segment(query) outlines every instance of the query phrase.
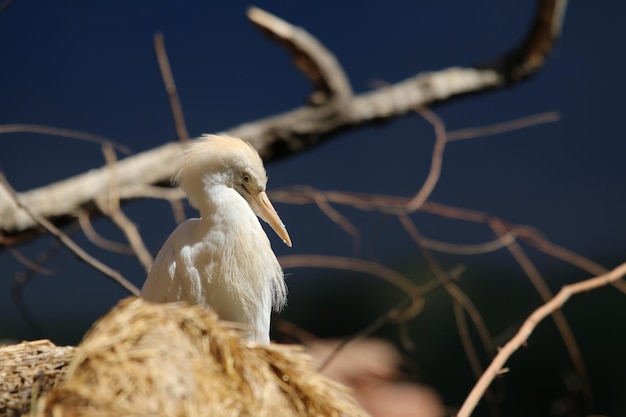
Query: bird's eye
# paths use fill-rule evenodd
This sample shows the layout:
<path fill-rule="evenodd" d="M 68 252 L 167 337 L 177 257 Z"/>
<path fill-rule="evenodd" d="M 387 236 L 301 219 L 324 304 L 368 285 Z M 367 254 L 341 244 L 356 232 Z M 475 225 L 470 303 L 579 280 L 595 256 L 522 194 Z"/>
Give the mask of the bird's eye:
<path fill-rule="evenodd" d="M 243 177 L 243 182 L 246 183 L 250 183 L 250 176 L 248 174 L 244 174 Z"/>

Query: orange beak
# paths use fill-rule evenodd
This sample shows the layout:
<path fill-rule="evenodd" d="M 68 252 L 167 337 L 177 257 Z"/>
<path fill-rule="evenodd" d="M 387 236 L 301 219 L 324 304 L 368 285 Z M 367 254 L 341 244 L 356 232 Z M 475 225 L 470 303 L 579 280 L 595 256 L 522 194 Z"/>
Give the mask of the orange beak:
<path fill-rule="evenodd" d="M 275 232 L 283 241 L 287 246 L 291 247 L 292 245 L 290 237 L 285 227 L 269 199 L 265 191 L 261 191 L 256 194 L 254 193 L 250 193 L 253 204 L 253 211 L 262 219 L 270 225 Z"/>

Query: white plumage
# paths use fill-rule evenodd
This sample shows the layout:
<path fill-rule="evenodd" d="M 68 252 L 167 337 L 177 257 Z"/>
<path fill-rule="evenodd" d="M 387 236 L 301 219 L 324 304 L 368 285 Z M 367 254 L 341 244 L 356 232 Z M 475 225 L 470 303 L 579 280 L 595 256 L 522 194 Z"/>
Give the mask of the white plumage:
<path fill-rule="evenodd" d="M 265 193 L 267 179 L 261 158 L 251 146 L 240 139 L 225 136 L 207 135 L 192 144 L 183 152 L 182 159 L 174 180 L 184 190 L 191 205 L 200 211 L 201 218 L 188 220 L 177 227 L 164 244 L 157 256 L 141 292 L 141 296 L 149 301 L 160 302 L 186 301 L 211 307 L 224 320 L 239 322 L 247 326 L 248 339 L 268 343 L 271 309 L 279 310 L 286 302 L 286 289 L 282 270 L 271 248 L 269 240 L 259 223 L 258 216 L 269 224 L 287 245 L 291 246 L 289 235 Z"/>

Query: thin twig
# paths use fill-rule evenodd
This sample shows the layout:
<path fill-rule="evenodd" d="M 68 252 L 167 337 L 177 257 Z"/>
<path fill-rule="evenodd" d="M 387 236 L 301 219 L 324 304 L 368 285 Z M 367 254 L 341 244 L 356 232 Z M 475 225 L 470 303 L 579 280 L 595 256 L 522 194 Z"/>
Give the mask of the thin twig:
<path fill-rule="evenodd" d="M 478 309 L 465 293 L 449 278 L 446 272 L 434 256 L 423 244 L 421 234 L 413 222 L 407 214 L 398 216 L 401 223 L 407 232 L 417 245 L 424 259 L 431 270 L 436 276 L 442 284 L 444 288 L 452 298 L 457 326 L 459 334 L 465 353 L 476 378 L 478 378 L 482 372 L 482 367 L 478 359 L 478 355 L 469 335 L 469 329 L 462 310 L 467 311 L 478 333 L 484 349 L 490 357 L 495 356 L 495 347 L 485 322 Z M 493 416 L 497 415 L 497 408 L 494 394 L 490 391 L 487 395 L 490 411 Z"/>
<path fill-rule="evenodd" d="M 467 397 L 464 403 L 457 413 L 457 417 L 469 417 L 482 397 L 484 393 L 496 376 L 500 375 L 506 362 L 522 345 L 526 343 L 537 325 L 547 317 L 560 309 L 568 300 L 571 296 L 605 286 L 622 278 L 626 273 L 626 263 L 623 263 L 608 273 L 573 284 L 566 285 L 550 300 L 538 308 L 528 317 L 514 337 L 503 347 L 499 351 Z"/>
<path fill-rule="evenodd" d="M 469 328 L 463 308 L 458 302 L 454 302 L 453 307 L 454 315 L 458 331 L 462 345 L 468 359 L 469 364 L 477 380 L 484 371 L 469 332 Z M 488 390 L 484 393 L 489 407 L 489 411 L 492 416 L 496 416 L 499 415 L 498 406 L 496 399 L 496 395 L 492 390 Z"/>
<path fill-rule="evenodd" d="M 60 249 L 64 247 L 60 240 L 55 238 L 45 250 L 37 255 L 35 263 L 38 267 L 34 268 L 28 266 L 26 270 L 16 272 L 15 277 L 15 282 L 11 291 L 13 300 L 19 312 L 33 332 L 36 338 L 42 338 L 45 334 L 32 313 L 31 313 L 29 304 L 25 302 L 23 295 L 25 288 L 41 273 L 56 272 L 42 266 L 49 262 L 58 253 Z M 70 236 L 81 228 L 75 223 L 68 228 L 67 234 Z"/>
<path fill-rule="evenodd" d="M 592 408 L 592 392 L 587 369 L 584 359 L 572 330 L 562 311 L 558 310 L 552 313 L 556 325 L 561 335 L 573 364 L 579 377 L 586 409 L 588 413 Z M 545 304 L 553 297 L 553 296 L 546 282 L 530 259 L 517 242 L 512 242 L 507 245 L 508 249 L 517 262 L 522 268 L 539 294 Z M 502 225 L 494 221 L 493 230 L 502 236 L 507 230 Z"/>
<path fill-rule="evenodd" d="M 11 296 L 19 313 L 30 329 L 33 333 L 35 338 L 39 339 L 44 337 L 45 333 L 31 311 L 28 303 L 24 299 L 24 290 L 31 281 L 28 279 L 21 279 L 22 275 L 20 273 L 16 273 L 16 283 L 11 290 Z"/>
<path fill-rule="evenodd" d="M 111 219 L 125 235 L 134 253 L 146 272 L 152 268 L 153 259 L 146 247 L 136 225 L 124 214 L 120 207 L 119 193 L 115 187 L 116 181 L 111 179 L 108 195 L 105 200 L 101 198 L 96 198 L 96 203 L 101 211 L 110 217 Z M 110 169 L 112 178 L 117 175 L 117 158 L 114 151 L 111 147 L 104 146 L 103 151 L 107 165 Z"/>
<path fill-rule="evenodd" d="M 180 224 L 186 220 L 186 218 L 183 201 L 180 199 L 176 200 L 169 200 L 169 201 L 176 224 Z"/>
<path fill-rule="evenodd" d="M 169 101 L 175 125 L 177 135 L 180 142 L 189 142 L 189 137 L 185 123 L 182 107 L 177 90 L 167 55 L 166 49 L 164 44 L 163 33 L 157 32 L 154 36 L 154 44 L 155 52 Z"/>
<path fill-rule="evenodd" d="M 447 205 L 431 201 L 427 201 L 420 207 L 419 211 L 443 217 L 488 225 L 495 222 L 506 225 L 507 230 L 534 247 L 543 252 L 594 275 L 599 275 L 606 271 L 604 267 L 579 254 L 573 252 L 551 242 L 535 230 L 527 226 L 513 224 L 490 214 L 475 210 Z M 300 205 L 314 204 L 313 194 L 322 193 L 325 199 L 330 203 L 345 205 L 364 211 L 373 211 L 397 215 L 406 213 L 405 209 L 411 198 L 395 196 L 318 190 L 310 187 L 289 187 L 271 191 L 270 195 L 271 201 Z M 626 282 L 618 281 L 611 284 L 626 294 Z"/>
<path fill-rule="evenodd" d="M 27 268 L 39 274 L 44 275 L 54 275 L 59 271 L 49 269 L 44 267 L 40 264 L 29 259 L 16 249 L 14 248 L 9 248 L 9 253 L 17 260 Z"/>
<path fill-rule="evenodd" d="M 325 255 L 290 255 L 280 257 L 279 262 L 283 268 L 311 267 L 326 268 L 353 271 L 376 276 L 394 285 L 406 293 L 413 301 L 414 308 L 420 311 L 423 301 L 421 288 L 403 275 L 378 263 L 360 259 Z"/>
<path fill-rule="evenodd" d="M 553 243 L 533 229 L 526 226 L 512 224 L 504 220 L 486 213 L 474 210 L 446 205 L 429 201 L 422 208 L 422 210 L 439 216 L 489 225 L 494 224 L 498 224 L 506 226 L 507 230 L 514 233 L 525 242 L 535 247 L 539 250 L 558 259 L 575 266 L 593 275 L 600 275 L 609 271 L 606 268 L 596 263 L 581 255 Z M 611 284 L 626 294 L 626 283 L 622 281 L 617 281 Z M 335 201 L 331 198 L 326 196 L 331 201 Z"/>
<path fill-rule="evenodd" d="M 185 196 L 184 192 L 179 187 L 169 188 L 165 187 L 141 184 L 136 184 L 135 186 L 126 188 L 125 198 L 145 198 L 160 199 L 168 201 L 172 209 L 173 215 L 176 223 L 179 224 L 186 220 L 183 200 Z"/>
<path fill-rule="evenodd" d="M 359 252 L 361 240 L 359 230 L 344 216 L 340 213 L 324 198 L 323 194 L 316 194 L 314 197 L 315 202 L 319 209 L 332 221 L 336 224 L 352 238 L 353 248 L 353 252 L 355 255 Z"/>
<path fill-rule="evenodd" d="M 79 140 L 94 143 L 101 145 L 108 143 L 116 149 L 126 155 L 130 155 L 132 153 L 131 149 L 127 146 L 102 136 L 86 132 L 78 131 L 70 129 L 40 125 L 30 124 L 9 124 L 5 125 L 0 125 L 0 134 L 15 133 L 32 133 L 56 136 Z"/>
<path fill-rule="evenodd" d="M 407 206 L 407 211 L 411 212 L 415 211 L 421 207 L 431 194 L 439 179 L 441 172 L 443 160 L 443 155 L 447 141 L 447 137 L 445 125 L 441 119 L 432 111 L 424 107 L 415 107 L 414 110 L 430 123 L 434 127 L 436 139 L 433 149 L 431 160 L 431 166 L 427 178 L 417 194 L 411 200 Z"/>
<path fill-rule="evenodd" d="M 517 82 L 532 75 L 543 65 L 561 30 L 566 0 L 540 0 L 532 27 L 528 32 L 525 41 L 510 52 L 494 60 L 492 64 L 472 67 L 452 67 L 438 71 L 419 74 L 379 90 L 350 96 L 340 100 L 330 100 L 322 104 L 304 106 L 261 120 L 251 121 L 226 130 L 227 134 L 249 141 L 266 160 L 281 158 L 318 145 L 332 136 L 347 129 L 374 124 L 406 114 L 417 106 L 424 106 L 447 101 L 458 96 L 498 89 Z M 96 169 L 49 186 L 23 193 L 24 201 L 28 201 L 37 212 L 59 224 L 72 218 L 79 207 L 93 207 L 94 200 L 100 193 L 107 171 Z M 152 184 L 162 183 L 172 176 L 174 167 L 170 162 L 178 153 L 178 146 L 170 143 L 124 160 L 126 168 L 119 179 L 120 197 L 125 200 L 126 187 L 137 183 Z M 32 231 L 40 229 L 26 214 L 18 210 L 14 215 L 0 217 L 0 229 L 6 235 L 12 235 L 11 239 L 1 239 L 4 244 L 34 237 Z M 0 195 L 0 212 L 14 210 Z M 64 202 L 51 206 L 47 203 L 52 200 Z M 288 39 L 283 45 L 288 46 L 294 39 Z M 53 192 L 57 195 L 53 200 L 49 195 Z M 77 188 L 83 192 L 76 193 Z"/>
<path fill-rule="evenodd" d="M 398 217 L 402 225 L 421 251 L 424 258 L 429 267 L 441 282 L 447 284 L 442 284 L 454 301 L 459 303 L 467 312 L 475 326 L 477 330 L 482 343 L 487 353 L 491 356 L 495 353 L 495 346 L 493 345 L 492 338 L 489 332 L 486 324 L 477 308 L 469 298 L 447 275 L 444 269 L 428 249 L 422 243 L 422 236 L 417 228 L 408 215 L 400 215 Z"/>
<path fill-rule="evenodd" d="M 105 250 L 112 252 L 128 255 L 135 254 L 130 246 L 122 244 L 118 242 L 107 239 L 100 235 L 94 228 L 90 220 L 90 216 L 88 212 L 84 210 L 81 210 L 78 215 L 78 222 L 88 240 L 95 245 Z"/>
<path fill-rule="evenodd" d="M 83 261 L 113 280 L 132 294 L 138 296 L 139 292 L 138 288 L 119 273 L 100 261 L 90 255 L 74 242 L 62 231 L 56 227 L 44 217 L 33 211 L 27 206 L 22 203 L 16 192 L 7 181 L 3 173 L 0 171 L 0 183 L 5 189 L 16 205 L 17 205 L 36 221 L 43 228 L 58 239 L 70 250 Z"/>
<path fill-rule="evenodd" d="M 422 235 L 421 244 L 427 248 L 439 252 L 462 255 L 475 255 L 489 253 L 503 248 L 516 239 L 516 235 L 512 232 L 510 232 L 503 235 L 503 236 L 487 242 L 478 244 L 452 244 L 447 242 L 443 242 L 427 238 Z"/>
<path fill-rule="evenodd" d="M 522 129 L 537 125 L 560 121 L 560 113 L 554 112 L 549 112 L 541 113 L 508 121 L 501 123 L 485 126 L 481 126 L 472 128 L 468 128 L 447 132 L 447 141 L 450 142 L 469 139 L 482 138 L 484 137 Z"/>
<path fill-rule="evenodd" d="M 318 369 L 320 372 L 327 367 L 338 354 L 343 349 L 350 343 L 369 337 L 385 325 L 394 321 L 405 323 L 407 318 L 414 315 L 414 303 L 411 298 L 407 297 L 402 300 L 378 317 L 367 326 L 361 329 L 348 337 L 344 338 L 327 356 Z M 421 287 L 421 296 L 425 297 L 445 283 L 436 281 L 432 281 Z M 456 279 L 462 273 L 463 267 L 456 267 L 447 274 L 450 280 Z"/>
<path fill-rule="evenodd" d="M 300 327 L 291 322 L 286 320 L 279 316 L 272 319 L 272 326 L 282 334 L 290 336 L 294 339 L 301 344 L 308 344 L 314 342 L 318 342 L 323 340 L 307 330 Z"/>
<path fill-rule="evenodd" d="M 331 362 L 336 358 L 340 351 L 344 349 L 347 345 L 356 341 L 361 340 L 373 334 L 386 324 L 391 322 L 401 313 L 402 313 L 410 302 L 409 299 L 404 299 L 395 306 L 378 317 L 367 326 L 361 329 L 352 335 L 343 339 L 326 357 L 322 363 L 318 366 L 318 371 L 321 372 L 330 365 Z"/>

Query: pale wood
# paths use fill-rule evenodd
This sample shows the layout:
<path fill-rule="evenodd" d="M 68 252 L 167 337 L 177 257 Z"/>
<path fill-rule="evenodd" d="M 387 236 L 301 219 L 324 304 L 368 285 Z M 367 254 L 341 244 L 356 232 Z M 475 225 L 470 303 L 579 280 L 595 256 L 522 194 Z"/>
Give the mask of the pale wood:
<path fill-rule="evenodd" d="M 453 67 L 434 72 L 427 72 L 377 90 L 353 96 L 347 78 L 333 55 L 305 31 L 258 9 L 250 9 L 249 14 L 254 23 L 293 53 L 296 64 L 313 83 L 317 98 L 309 104 L 278 115 L 242 124 L 222 132 L 249 141 L 267 161 L 288 156 L 312 147 L 340 132 L 405 115 L 418 107 L 443 102 L 462 95 L 483 92 L 516 83 L 532 75 L 542 67 L 561 29 L 566 0 L 540 0 L 538 4 L 535 20 L 524 41 L 508 53 L 482 67 Z M 176 156 L 181 149 L 181 143 L 168 143 L 119 161 L 118 174 L 114 178 L 105 166 L 73 177 L 19 194 L 20 200 L 33 210 L 57 224 L 75 219 L 81 210 L 94 214 L 100 214 L 94 199 L 113 187 L 117 189 L 122 202 L 143 196 L 140 191 L 154 185 L 167 185 L 175 167 Z M 0 190 L 0 245 L 8 245 L 29 239 L 40 231 L 38 224 L 12 201 L 6 193 Z M 300 65 L 304 56 L 310 64 Z M 324 93 L 323 100 L 319 100 L 319 93 Z"/>

